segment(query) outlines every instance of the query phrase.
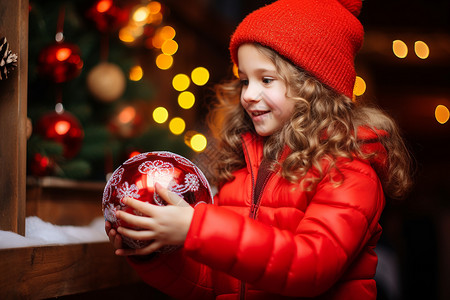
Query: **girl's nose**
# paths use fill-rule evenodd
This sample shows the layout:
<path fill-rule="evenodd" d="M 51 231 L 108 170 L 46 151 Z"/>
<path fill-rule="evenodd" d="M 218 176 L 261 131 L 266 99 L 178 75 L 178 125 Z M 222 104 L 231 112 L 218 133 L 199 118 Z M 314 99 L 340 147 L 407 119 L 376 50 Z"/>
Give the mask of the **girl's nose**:
<path fill-rule="evenodd" d="M 246 102 L 248 103 L 253 102 L 259 102 L 261 99 L 261 90 L 259 89 L 258 88 L 256 84 L 249 84 L 249 85 L 245 87 L 242 91 L 242 99 Z"/>

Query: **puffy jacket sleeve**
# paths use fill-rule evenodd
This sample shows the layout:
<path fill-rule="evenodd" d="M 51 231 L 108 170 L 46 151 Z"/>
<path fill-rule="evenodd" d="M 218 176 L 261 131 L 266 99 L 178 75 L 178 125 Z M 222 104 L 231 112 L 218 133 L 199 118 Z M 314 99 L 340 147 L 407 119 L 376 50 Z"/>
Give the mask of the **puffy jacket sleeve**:
<path fill-rule="evenodd" d="M 127 259 L 128 263 L 132 266 L 144 282 L 166 294 L 177 299 L 190 299 L 194 300 L 201 299 L 214 299 L 210 273 L 209 267 L 202 265 L 186 256 L 183 249 L 167 254 L 161 254 L 149 261 L 142 261 L 131 259 Z"/>
<path fill-rule="evenodd" d="M 186 253 L 194 259 L 211 267 L 225 272 L 269 292 L 290 296 L 303 297 L 317 296 L 328 290 L 343 274 L 362 249 L 378 229 L 378 222 L 384 203 L 384 198 L 381 186 L 373 170 L 366 165 L 359 162 L 362 167 L 366 166 L 363 171 L 350 165 L 340 168 L 340 173 L 344 178 L 343 183 L 337 187 L 328 174 L 319 184 L 295 233 L 269 226 L 221 207 L 202 205 L 196 208 L 185 246 Z"/>

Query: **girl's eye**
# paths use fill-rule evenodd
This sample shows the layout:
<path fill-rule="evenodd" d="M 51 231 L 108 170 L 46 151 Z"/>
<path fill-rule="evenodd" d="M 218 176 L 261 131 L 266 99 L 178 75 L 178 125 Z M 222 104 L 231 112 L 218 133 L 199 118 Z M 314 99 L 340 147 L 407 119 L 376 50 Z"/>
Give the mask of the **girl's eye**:
<path fill-rule="evenodd" d="M 269 84 L 275 80 L 272 78 L 264 77 L 262 80 L 263 83 L 265 84 Z"/>
<path fill-rule="evenodd" d="M 248 79 L 241 79 L 241 84 L 245 86 L 247 86 L 249 83 Z"/>

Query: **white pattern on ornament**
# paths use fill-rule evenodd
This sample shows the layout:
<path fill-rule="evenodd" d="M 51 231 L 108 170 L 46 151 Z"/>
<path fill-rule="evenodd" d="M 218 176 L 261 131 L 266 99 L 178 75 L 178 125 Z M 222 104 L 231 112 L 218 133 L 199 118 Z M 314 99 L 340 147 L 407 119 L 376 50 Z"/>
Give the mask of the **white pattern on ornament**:
<path fill-rule="evenodd" d="M 139 193 L 138 195 L 139 189 L 135 184 L 128 185 L 130 184 L 128 182 L 124 182 L 119 189 L 118 187 L 117 190 L 117 196 L 120 200 L 121 205 L 124 206 L 123 202 L 122 204 L 122 199 L 126 197 L 128 197 L 136 199 L 140 198 L 140 197 Z"/>

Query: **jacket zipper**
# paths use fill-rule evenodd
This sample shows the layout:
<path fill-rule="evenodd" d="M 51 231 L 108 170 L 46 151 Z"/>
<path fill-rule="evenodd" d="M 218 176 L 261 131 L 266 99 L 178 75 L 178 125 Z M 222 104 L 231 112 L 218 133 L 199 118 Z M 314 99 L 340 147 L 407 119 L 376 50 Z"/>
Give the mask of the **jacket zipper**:
<path fill-rule="evenodd" d="M 262 196 L 262 193 L 272 173 L 269 168 L 270 164 L 267 160 L 263 159 L 259 167 L 256 182 L 255 184 L 253 170 L 251 167 L 251 163 L 250 158 L 245 144 L 244 142 L 245 147 L 244 147 L 247 154 L 248 162 L 250 167 L 252 179 L 252 201 L 249 214 L 249 218 L 256 219 Z M 239 299 L 244 300 L 246 296 L 246 285 L 244 281 L 241 281 L 240 288 Z"/>

